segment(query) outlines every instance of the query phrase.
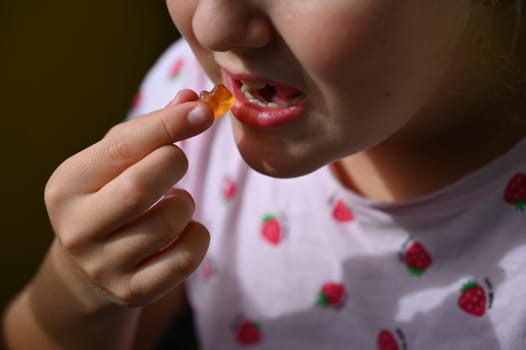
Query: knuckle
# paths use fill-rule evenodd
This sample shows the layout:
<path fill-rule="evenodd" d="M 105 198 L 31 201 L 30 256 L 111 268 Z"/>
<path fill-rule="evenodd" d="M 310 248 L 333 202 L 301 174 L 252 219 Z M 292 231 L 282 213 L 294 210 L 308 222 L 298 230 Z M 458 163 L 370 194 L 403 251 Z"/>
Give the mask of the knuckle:
<path fill-rule="evenodd" d="M 141 207 L 144 202 L 147 198 L 148 189 L 148 185 L 143 181 L 136 177 L 127 176 L 121 179 L 119 192 L 121 197 L 120 199 L 123 205 L 127 208 L 132 208 L 130 209 Z"/>
<path fill-rule="evenodd" d="M 171 146 L 167 147 L 168 150 L 171 158 L 177 160 L 178 167 L 182 168 L 185 173 L 188 168 L 188 160 L 184 152 L 179 147 L 174 145 L 169 145 Z"/>
<path fill-rule="evenodd" d="M 131 287 L 127 286 L 120 286 L 113 291 L 113 294 L 118 301 L 122 304 L 129 307 L 140 306 L 142 303 L 140 295 L 134 291 Z"/>
<path fill-rule="evenodd" d="M 194 211 L 193 200 L 189 194 L 184 196 L 184 198 L 172 198 L 163 204 L 156 213 L 155 227 L 154 231 L 158 234 L 155 235 L 158 241 L 164 245 L 171 242 L 183 232 L 190 221 Z"/>
<path fill-rule="evenodd" d="M 164 133 L 167 140 L 175 140 L 177 139 L 177 135 L 172 132 L 172 128 L 170 126 L 171 123 L 167 122 L 168 115 L 165 110 L 162 110 L 163 113 L 159 114 L 159 118 L 158 116 L 157 120 L 159 123 L 160 128 Z"/>
<path fill-rule="evenodd" d="M 137 274 L 129 278 L 126 283 L 122 283 L 117 293 L 119 300 L 124 304 L 128 306 L 142 306 L 147 304 L 151 302 L 155 297 L 156 292 L 154 287 L 152 290 L 152 286 L 146 284 L 141 280 L 137 278 Z"/>
<path fill-rule="evenodd" d="M 187 172 L 188 166 L 188 160 L 185 154 L 181 149 L 174 145 L 166 145 L 157 149 L 156 151 L 159 158 L 159 162 L 164 169 L 166 169 L 165 173 L 170 175 L 172 181 L 176 182 Z"/>
<path fill-rule="evenodd" d="M 115 137 L 110 141 L 108 142 L 105 150 L 109 159 L 113 161 L 119 162 L 125 160 L 133 158 L 134 153 L 134 149 L 131 144 L 125 138 L 121 137 Z"/>
<path fill-rule="evenodd" d="M 44 190 L 44 202 L 48 208 L 53 208 L 59 205 L 59 204 L 63 199 L 64 195 L 63 190 L 63 186 L 60 186 L 59 182 L 55 181 L 54 177 L 51 177 L 46 184 Z"/>
<path fill-rule="evenodd" d="M 121 134 L 123 129 L 124 129 L 124 124 L 126 123 L 119 123 L 114 125 L 106 132 L 106 133 L 104 137 L 105 139 L 112 138 Z"/>
<path fill-rule="evenodd" d="M 150 239 L 152 240 L 152 244 L 161 248 L 166 246 L 173 242 L 180 234 L 180 230 L 173 221 L 173 220 L 168 214 L 164 215 L 164 214 L 156 221 L 155 226 L 151 232 Z"/>
<path fill-rule="evenodd" d="M 195 206 L 195 202 L 192 196 L 188 191 L 181 189 L 177 190 L 179 191 L 181 198 L 181 200 L 189 210 L 190 211 L 190 215 L 194 212 Z"/>
<path fill-rule="evenodd" d="M 190 193 L 183 189 L 175 188 L 170 191 L 171 206 L 175 207 L 177 208 L 171 208 L 168 210 L 170 215 L 173 215 L 173 210 L 181 211 L 181 205 L 187 210 L 189 216 L 191 216 L 195 209 L 195 203 L 194 199 Z"/>
<path fill-rule="evenodd" d="M 179 274 L 184 276 L 188 276 L 194 272 L 201 263 L 201 258 L 189 251 L 184 251 L 179 253 L 178 265 L 177 269 Z"/>
<path fill-rule="evenodd" d="M 210 245 L 210 240 L 211 240 L 209 232 L 205 229 L 204 230 L 202 234 L 202 243 L 201 247 L 202 249 L 200 252 L 201 255 L 199 257 L 200 260 L 199 264 L 203 258 L 204 259 Z"/>
<path fill-rule="evenodd" d="M 57 231 L 57 236 L 61 245 L 64 249 L 70 253 L 75 253 L 79 251 L 83 245 L 83 241 L 79 238 L 79 236 L 74 234 L 70 232 L 59 231 L 58 233 Z"/>
<path fill-rule="evenodd" d="M 103 278 L 105 274 L 105 268 L 102 264 L 95 260 L 94 262 L 93 260 L 88 263 L 85 263 L 82 267 L 84 273 L 87 277 L 90 280 L 97 284 L 102 284 Z"/>
<path fill-rule="evenodd" d="M 77 254 L 83 250 L 87 243 L 87 235 L 83 234 L 79 229 L 77 225 L 69 223 L 59 223 L 54 225 L 55 233 L 61 245 L 65 250 L 71 254 Z"/>

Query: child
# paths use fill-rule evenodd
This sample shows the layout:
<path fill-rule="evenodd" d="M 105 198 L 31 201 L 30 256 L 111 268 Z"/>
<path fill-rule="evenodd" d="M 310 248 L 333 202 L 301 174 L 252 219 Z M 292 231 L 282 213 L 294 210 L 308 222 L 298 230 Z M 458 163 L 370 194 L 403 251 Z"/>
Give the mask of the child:
<path fill-rule="evenodd" d="M 202 349 L 488 349 L 526 349 L 526 303 L 523 298 L 526 281 L 526 142 L 524 1 L 412 0 L 389 1 L 343 0 L 283 1 L 167 0 L 169 11 L 184 39 L 170 48 L 147 76 L 131 116 L 143 115 L 115 127 L 99 142 L 68 159 L 50 176 L 45 199 L 56 237 L 39 272 L 6 312 L 5 331 L 12 349 L 154 349 L 166 335 L 181 332 L 170 327 L 189 301 Z M 213 123 L 211 113 L 193 92 L 211 88 L 212 83 L 225 83 L 238 99 L 231 115 Z"/>

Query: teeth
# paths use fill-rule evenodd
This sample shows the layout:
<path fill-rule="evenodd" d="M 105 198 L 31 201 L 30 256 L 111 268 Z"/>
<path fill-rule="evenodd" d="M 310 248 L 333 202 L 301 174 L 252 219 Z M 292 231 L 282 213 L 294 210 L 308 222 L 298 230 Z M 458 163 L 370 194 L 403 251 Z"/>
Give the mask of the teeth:
<path fill-rule="evenodd" d="M 252 89 L 264 89 L 267 84 L 263 82 L 249 81 L 245 81 L 241 80 L 241 83 Z"/>
<path fill-rule="evenodd" d="M 253 89 L 249 87 L 243 83 L 242 83 L 241 87 L 241 91 L 246 94 L 252 94 L 250 93 L 254 90 Z"/>
<path fill-rule="evenodd" d="M 262 101 L 253 95 L 253 91 L 257 89 L 263 89 L 266 85 L 265 83 L 261 83 L 249 82 L 241 81 L 241 90 L 246 98 L 251 103 L 262 107 L 273 108 L 282 108 L 291 106 L 296 104 L 299 100 L 299 98 L 295 98 L 288 103 L 280 103 L 280 104 L 273 102 Z"/>
<path fill-rule="evenodd" d="M 264 102 L 254 98 L 250 98 L 249 101 L 251 103 L 262 107 L 266 107 L 268 105 Z"/>

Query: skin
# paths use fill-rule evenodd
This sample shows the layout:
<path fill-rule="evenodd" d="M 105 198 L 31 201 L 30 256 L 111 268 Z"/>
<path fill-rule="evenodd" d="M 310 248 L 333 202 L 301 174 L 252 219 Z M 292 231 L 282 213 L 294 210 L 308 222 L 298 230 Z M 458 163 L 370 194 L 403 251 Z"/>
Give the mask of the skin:
<path fill-rule="evenodd" d="M 195 203 L 187 192 L 171 188 L 185 173 L 187 166 L 186 156 L 173 143 L 195 135 L 207 129 L 213 122 L 212 112 L 198 98 L 195 92 L 183 89 L 166 108 L 118 125 L 111 129 L 102 140 L 64 161 L 54 172 L 46 185 L 45 200 L 49 215 L 56 237 L 37 275 L 11 304 L 5 314 L 4 327 L 5 338 L 11 349 L 151 349 L 185 303 L 180 284 L 199 265 L 207 250 L 210 235 L 204 226 L 192 220 Z M 200 119 L 192 112 L 197 108 L 200 112 Z M 144 321 L 149 327 L 140 327 Z"/>
<path fill-rule="evenodd" d="M 187 40 L 210 77 L 217 83 L 223 80 L 222 68 L 235 73 L 249 73 L 297 87 L 307 95 L 307 107 L 302 117 L 291 124 L 270 130 L 254 129 L 233 119 L 233 128 L 238 146 L 245 160 L 258 171 L 277 177 L 285 177 L 301 175 L 335 161 L 341 162 L 342 176 L 350 187 L 368 197 L 386 201 L 409 199 L 440 188 L 498 155 L 524 135 L 524 126 L 517 136 L 515 128 L 496 118 L 486 121 L 486 115 L 499 115 L 499 104 L 483 105 L 481 101 L 489 101 L 490 87 L 481 83 L 476 72 L 483 72 L 487 82 L 497 78 L 481 57 L 487 56 L 480 43 L 485 21 L 493 9 L 468 0 L 443 2 L 406 0 L 400 1 L 337 0 L 304 2 L 300 1 L 188 1 L 167 0 L 171 15 L 179 30 Z M 416 189 L 412 178 L 417 168 L 423 180 Z M 491 130 L 502 130 L 502 136 L 487 133 Z M 455 142 L 448 144 L 442 142 L 452 138 Z M 437 166 L 442 170 L 435 176 Z"/>
<path fill-rule="evenodd" d="M 245 0 L 167 0 L 172 18 L 213 81 L 223 82 L 223 67 L 235 73 L 250 73 L 296 87 L 306 93 L 307 107 L 301 117 L 289 124 L 265 130 L 248 127 L 233 118 L 234 137 L 243 156 L 254 169 L 278 177 L 302 175 L 329 163 L 344 184 L 369 198 L 396 202 L 432 192 L 496 157 L 526 135 L 524 124 L 513 125 L 504 118 L 495 118 L 502 105 L 489 97 L 496 70 L 483 57 L 479 34 L 491 10 L 472 0 L 322 0 Z M 184 90 L 166 108 L 114 127 L 102 140 L 73 156 L 58 167 L 46 186 L 45 201 L 56 237 L 37 275 L 11 304 L 5 314 L 4 331 L 11 349 L 151 349 L 185 303 L 181 283 L 199 264 L 207 251 L 209 235 L 204 226 L 192 220 L 194 202 L 187 192 L 171 189 L 187 169 L 187 159 L 173 143 L 206 130 L 212 124 L 212 115 L 192 91 Z M 191 110 L 200 105 L 202 119 L 189 118 Z M 483 84 L 476 72 L 486 72 Z"/>

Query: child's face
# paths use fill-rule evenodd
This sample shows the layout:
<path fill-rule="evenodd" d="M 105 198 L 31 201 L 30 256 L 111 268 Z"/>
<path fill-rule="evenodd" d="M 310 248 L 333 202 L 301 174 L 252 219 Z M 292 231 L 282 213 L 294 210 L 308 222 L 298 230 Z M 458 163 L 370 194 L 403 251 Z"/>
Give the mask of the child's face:
<path fill-rule="evenodd" d="M 409 121 L 425 113 L 429 114 L 444 94 L 440 92 L 456 88 L 464 79 L 451 67 L 469 19 L 472 5 L 468 0 L 292 0 L 167 0 L 171 15 L 179 30 L 189 43 L 208 74 L 215 82 L 228 81 L 229 71 L 236 78 L 269 80 L 277 84 L 293 87 L 297 90 L 283 92 L 278 101 L 294 105 L 298 90 L 302 92 L 298 116 L 286 111 L 277 116 L 270 113 L 267 122 L 258 121 L 259 109 L 244 106 L 233 123 L 238 147 L 248 163 L 258 170 L 276 176 L 295 176 L 311 171 L 330 162 L 375 145 L 391 137 Z M 239 81 L 230 79 L 231 88 L 240 89 Z"/>

